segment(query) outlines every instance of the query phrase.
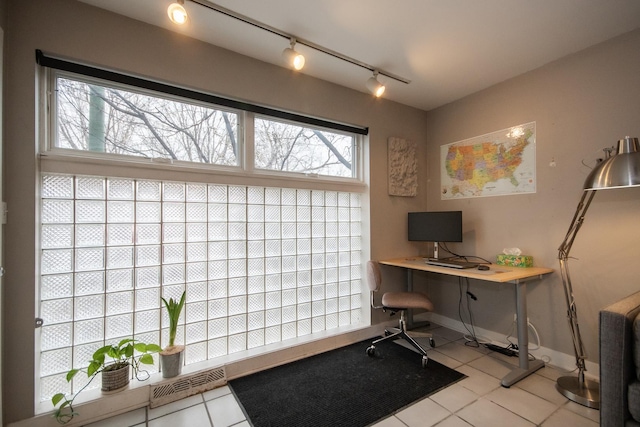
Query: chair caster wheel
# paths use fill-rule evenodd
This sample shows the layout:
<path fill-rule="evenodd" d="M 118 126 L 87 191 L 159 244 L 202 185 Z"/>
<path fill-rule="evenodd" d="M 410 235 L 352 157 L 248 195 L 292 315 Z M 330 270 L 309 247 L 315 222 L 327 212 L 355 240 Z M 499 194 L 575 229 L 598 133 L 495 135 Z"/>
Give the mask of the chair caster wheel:
<path fill-rule="evenodd" d="M 433 338 L 429 338 L 429 343 L 432 348 L 435 348 L 436 347 L 435 340 Z"/>
<path fill-rule="evenodd" d="M 371 357 L 373 357 L 375 354 L 375 346 L 372 345 L 366 349 L 366 354 Z"/>
<path fill-rule="evenodd" d="M 423 369 L 427 367 L 428 359 L 426 356 L 423 356 L 421 364 Z"/>

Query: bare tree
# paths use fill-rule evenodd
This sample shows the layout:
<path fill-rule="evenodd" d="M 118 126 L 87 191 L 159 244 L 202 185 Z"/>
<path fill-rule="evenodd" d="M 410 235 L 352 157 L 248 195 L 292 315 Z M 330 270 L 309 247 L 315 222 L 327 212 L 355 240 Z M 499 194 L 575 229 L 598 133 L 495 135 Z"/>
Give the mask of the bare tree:
<path fill-rule="evenodd" d="M 148 94 L 86 83 L 63 78 L 58 78 L 58 137 L 56 141 L 58 147 L 155 158 L 167 158 L 171 160 L 223 165 L 236 165 L 238 153 L 238 114 L 189 101 L 152 96 Z M 306 128 L 298 125 L 265 119 L 255 119 L 255 164 L 257 168 L 281 171 L 324 174 L 336 176 L 351 176 L 353 140 L 351 136 Z"/>

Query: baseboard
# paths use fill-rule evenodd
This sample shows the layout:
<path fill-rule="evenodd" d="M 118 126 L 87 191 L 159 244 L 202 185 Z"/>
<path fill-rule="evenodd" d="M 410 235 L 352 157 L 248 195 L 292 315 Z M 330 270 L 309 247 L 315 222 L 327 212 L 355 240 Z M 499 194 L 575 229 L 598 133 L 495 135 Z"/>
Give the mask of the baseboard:
<path fill-rule="evenodd" d="M 529 353 L 537 359 L 543 360 L 547 364 L 566 372 L 568 376 L 576 373 L 576 360 L 575 356 L 560 352 L 541 346 L 534 350 L 530 349 L 536 345 L 530 342 Z M 461 321 L 442 316 L 435 313 L 423 313 L 415 316 L 416 321 L 427 320 L 434 323 L 465 334 L 469 333 L 465 326 Z M 509 344 L 505 339 L 505 335 L 478 327 L 474 325 L 474 329 L 477 337 L 485 339 L 494 344 L 505 346 Z M 599 380 L 599 364 L 587 360 L 585 376 L 590 379 Z"/>

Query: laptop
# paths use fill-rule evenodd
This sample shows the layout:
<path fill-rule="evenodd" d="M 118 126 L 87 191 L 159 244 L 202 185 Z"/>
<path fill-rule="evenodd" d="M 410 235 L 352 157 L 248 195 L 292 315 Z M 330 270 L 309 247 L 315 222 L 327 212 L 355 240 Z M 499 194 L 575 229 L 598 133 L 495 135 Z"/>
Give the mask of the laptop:
<path fill-rule="evenodd" d="M 445 259 L 429 258 L 425 259 L 426 264 L 431 265 L 451 268 L 462 269 L 475 268 L 479 265 L 476 263 L 470 262 L 462 260 L 443 258 Z"/>

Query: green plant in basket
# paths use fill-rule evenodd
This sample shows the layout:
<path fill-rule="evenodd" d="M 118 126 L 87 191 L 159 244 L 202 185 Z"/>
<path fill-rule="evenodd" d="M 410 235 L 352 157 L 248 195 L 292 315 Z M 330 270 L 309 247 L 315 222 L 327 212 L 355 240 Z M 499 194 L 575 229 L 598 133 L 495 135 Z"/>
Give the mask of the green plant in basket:
<path fill-rule="evenodd" d="M 72 420 L 78 413 L 74 411 L 73 404 L 75 399 L 93 380 L 99 374 L 103 375 L 103 391 L 113 391 L 109 388 L 105 388 L 105 375 L 119 371 L 124 383 L 118 386 L 118 390 L 129 383 L 129 366 L 133 369 L 137 379 L 146 380 L 149 376 L 147 372 L 140 369 L 141 365 L 152 365 L 154 361 L 152 354 L 161 351 L 160 345 L 152 344 L 146 344 L 127 337 L 116 344 L 104 346 L 95 351 L 86 369 L 72 369 L 67 372 L 66 377 L 67 382 L 71 382 L 78 372 L 85 371 L 89 380 L 79 391 L 69 398 L 63 393 L 56 393 L 51 400 L 55 409 L 54 416 L 60 424 L 65 424 Z M 145 372 L 148 376 L 142 379 L 138 378 L 140 372 Z"/>

